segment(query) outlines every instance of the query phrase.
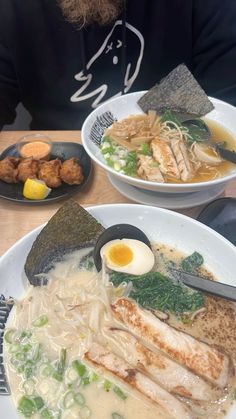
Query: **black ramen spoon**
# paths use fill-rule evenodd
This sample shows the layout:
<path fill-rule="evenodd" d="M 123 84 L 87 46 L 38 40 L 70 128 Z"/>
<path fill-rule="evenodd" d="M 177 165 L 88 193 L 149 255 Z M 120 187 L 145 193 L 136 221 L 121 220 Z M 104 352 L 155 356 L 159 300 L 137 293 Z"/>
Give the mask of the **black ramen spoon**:
<path fill-rule="evenodd" d="M 205 278 L 172 268 L 169 269 L 173 273 L 174 278 L 188 286 L 197 290 L 204 292 L 226 299 L 233 301 L 236 301 L 236 287 L 216 281 L 210 280 Z"/>

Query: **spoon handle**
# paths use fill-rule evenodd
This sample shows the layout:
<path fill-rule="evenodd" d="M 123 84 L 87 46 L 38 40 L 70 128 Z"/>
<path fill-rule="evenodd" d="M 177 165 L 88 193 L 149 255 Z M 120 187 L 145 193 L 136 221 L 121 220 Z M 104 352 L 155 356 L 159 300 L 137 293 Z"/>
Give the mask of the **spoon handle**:
<path fill-rule="evenodd" d="M 218 146 L 216 148 L 219 153 L 224 159 L 229 161 L 235 164 L 236 164 L 236 153 L 233 151 L 226 149 L 222 148 L 224 147 Z"/>
<path fill-rule="evenodd" d="M 236 287 L 226 284 L 204 278 L 181 271 L 171 268 L 171 271 L 176 279 L 182 282 L 186 285 L 192 288 L 223 298 L 234 301 L 236 301 Z"/>

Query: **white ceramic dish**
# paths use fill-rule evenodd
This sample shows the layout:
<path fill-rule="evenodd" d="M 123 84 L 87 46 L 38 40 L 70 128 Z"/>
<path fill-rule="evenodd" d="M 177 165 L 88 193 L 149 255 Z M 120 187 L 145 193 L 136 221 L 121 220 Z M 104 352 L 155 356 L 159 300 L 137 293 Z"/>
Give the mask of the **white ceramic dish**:
<path fill-rule="evenodd" d="M 161 242 L 168 245 L 176 247 L 187 253 L 190 253 L 196 250 L 203 254 L 207 268 L 211 270 L 221 281 L 229 284 L 236 285 L 235 274 L 235 270 L 236 248 L 224 238 L 217 233 L 206 226 L 188 217 L 166 210 L 158 208 L 139 205 L 117 204 L 115 205 L 106 205 L 87 208 L 90 213 L 106 227 L 118 223 L 130 223 L 142 229 L 152 241 Z M 24 237 L 19 241 L 0 258 L 0 295 L 2 294 L 6 297 L 10 296 L 18 298 L 25 292 L 24 283 L 23 269 L 26 257 L 30 249 L 32 244 L 42 227 L 42 225 Z M 3 419 L 17 419 L 18 415 L 9 396 L 0 396 L 0 402 L 1 410 L 0 417 Z M 236 405 L 234 405 L 224 419 L 235 419 L 236 415 Z"/>
<path fill-rule="evenodd" d="M 115 119 L 119 120 L 132 114 L 138 114 L 143 113 L 137 103 L 138 99 L 146 92 L 136 92 L 132 93 L 112 99 L 103 104 L 96 109 L 88 116 L 83 125 L 81 133 L 81 137 L 84 148 L 93 160 L 107 171 L 115 176 L 121 181 L 135 186 L 144 189 L 166 193 L 181 193 L 208 190 L 215 187 L 217 185 L 221 185 L 225 186 L 228 181 L 236 177 L 236 164 L 234 170 L 226 176 L 211 181 L 186 184 L 182 184 L 160 183 L 147 181 L 122 174 L 109 167 L 105 161 L 99 147 L 100 142 L 105 129 L 111 125 Z M 210 98 L 215 107 L 213 111 L 207 114 L 207 118 L 217 122 L 223 126 L 236 137 L 236 108 L 229 104 L 217 99 Z"/>
<path fill-rule="evenodd" d="M 149 205 L 156 206 L 161 208 L 174 209 L 182 209 L 191 208 L 199 205 L 206 204 L 210 202 L 222 194 L 224 190 L 224 185 L 216 185 L 215 187 L 208 190 L 199 191 L 188 193 L 179 194 L 157 192 L 136 187 L 130 184 L 126 183 L 122 181 L 112 174 L 108 173 L 108 178 L 113 187 L 126 197 L 134 201 L 145 205 Z"/>

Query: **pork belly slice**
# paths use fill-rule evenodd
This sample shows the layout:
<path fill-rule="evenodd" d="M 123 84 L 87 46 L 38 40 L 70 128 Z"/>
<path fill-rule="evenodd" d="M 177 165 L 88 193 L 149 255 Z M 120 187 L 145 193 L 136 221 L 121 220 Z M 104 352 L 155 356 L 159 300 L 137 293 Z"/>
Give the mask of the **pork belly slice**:
<path fill-rule="evenodd" d="M 124 357 L 132 367 L 136 368 L 149 374 L 151 378 L 157 382 L 168 391 L 187 398 L 204 401 L 215 400 L 219 397 L 218 391 L 210 384 L 166 356 L 160 352 L 154 352 L 147 348 L 129 332 L 121 329 L 114 328 L 110 328 L 107 332 L 111 340 L 109 340 L 110 348 Z"/>
<path fill-rule="evenodd" d="M 149 378 L 129 365 L 126 361 L 114 354 L 98 343 L 92 343 L 89 351 L 85 354 L 85 358 L 92 363 L 101 366 L 121 379 L 150 399 L 161 407 L 169 416 L 167 417 L 178 419 L 188 419 L 192 418 L 190 411 L 185 405 L 172 395 L 162 388 Z"/>
<path fill-rule="evenodd" d="M 171 178 L 180 179 L 180 173 L 174 156 L 170 146 L 169 147 L 168 143 L 163 140 L 157 138 L 151 141 L 151 148 L 153 156 L 154 159 L 159 163 L 159 167 L 162 174 L 166 176 Z"/>
<path fill-rule="evenodd" d="M 164 179 L 158 166 L 156 165 L 158 164 L 151 156 L 139 155 L 138 156 L 138 168 L 137 172 L 140 177 L 145 180 L 159 182 L 163 183 Z"/>
<path fill-rule="evenodd" d="M 182 181 L 186 181 L 190 180 L 193 176 L 194 175 L 194 171 L 188 156 L 188 152 L 186 147 L 183 141 L 174 139 L 171 142 L 171 148 L 175 157 L 178 167 L 180 173 L 180 177 Z"/>
<path fill-rule="evenodd" d="M 116 318 L 126 325 L 130 331 L 165 353 L 170 357 L 180 364 L 188 368 L 198 375 L 200 375 L 221 388 L 225 387 L 229 380 L 230 359 L 223 352 L 205 343 L 200 341 L 185 333 L 177 330 L 157 318 L 150 312 L 141 308 L 134 302 L 125 298 L 121 298 L 114 303 L 111 307 Z"/>

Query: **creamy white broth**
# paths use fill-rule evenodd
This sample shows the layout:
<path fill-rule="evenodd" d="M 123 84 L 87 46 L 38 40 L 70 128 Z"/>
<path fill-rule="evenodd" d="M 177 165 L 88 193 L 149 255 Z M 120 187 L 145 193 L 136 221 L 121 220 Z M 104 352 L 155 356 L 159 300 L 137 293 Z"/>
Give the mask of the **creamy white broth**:
<path fill-rule="evenodd" d="M 118 325 L 111 313 L 109 302 L 111 293 L 114 289 L 107 287 L 107 278 L 103 278 L 93 270 L 78 270 L 79 261 L 89 250 L 85 250 L 67 257 L 65 261 L 57 264 L 48 276 L 48 285 L 41 287 L 30 286 L 24 298 L 15 305 L 12 319 L 9 327 L 19 330 L 32 330 L 34 339 L 41 344 L 45 362 L 54 362 L 58 359 L 61 348 L 66 348 L 67 354 L 65 377 L 64 382 L 59 382 L 51 376 L 45 378 L 40 372 L 36 373 L 34 390 L 37 395 L 42 397 L 47 407 L 55 413 L 61 411 L 61 418 L 79 418 L 82 407 L 75 403 L 69 408 L 62 409 L 64 398 L 73 383 L 73 391 L 82 394 L 86 400 L 85 404 L 90 410 L 90 417 L 96 419 L 112 419 L 112 413 L 117 412 L 123 419 L 157 419 L 170 419 L 169 415 L 162 411 L 160 407 L 113 376 L 106 374 L 102 368 L 95 369 L 87 364 L 90 378 L 95 370 L 99 378 L 87 385 L 83 385 L 80 379 L 73 381 L 70 376 L 72 360 L 83 359 L 83 355 L 89 348 L 93 339 L 113 349 L 115 348 L 106 332 L 108 328 Z M 223 418 L 232 400 L 232 396 L 228 390 L 223 393 L 220 401 L 201 406 L 193 406 L 194 418 L 206 417 L 210 419 Z M 19 400 L 25 392 L 24 385 L 24 380 L 21 375 L 16 373 L 11 364 L 12 353 L 8 353 L 5 346 L 7 369 L 14 402 L 17 406 Z M 169 259 L 176 263 L 183 257 L 181 252 L 159 245 L 154 245 L 157 250 L 156 268 L 165 274 Z M 207 341 L 207 323 L 202 335 L 198 323 L 204 321 L 200 318 L 190 325 L 184 325 L 171 316 L 168 321 L 171 325 L 184 330 L 196 337 Z M 42 315 L 47 315 L 48 323 L 42 327 L 32 327 L 33 322 Z M 114 386 L 118 386 L 127 397 L 124 401 L 114 391 Z M 112 384 L 108 392 L 104 388 L 104 380 L 109 380 Z M 209 342 L 219 344 L 217 337 Z M 39 418 L 39 413 L 30 417 Z"/>
<path fill-rule="evenodd" d="M 33 334 L 36 340 L 42 344 L 43 351 L 50 361 L 57 360 L 60 348 L 67 348 L 67 364 L 71 364 L 74 359 L 82 359 L 84 353 L 88 350 L 93 338 L 98 334 L 97 338 L 102 341 L 102 329 L 116 324 L 110 312 L 107 291 L 102 284 L 102 277 L 95 272 L 83 270 L 78 272 L 79 261 L 81 253 L 76 253 L 65 262 L 58 263 L 48 276 L 49 280 L 47 286 L 37 287 L 30 286 L 24 298 L 16 304 L 10 327 L 19 330 L 32 330 L 32 324 L 40 315 L 48 315 L 48 324 L 43 327 L 33 327 Z M 123 382 L 98 371 L 99 377 L 98 381 L 85 386 L 76 385 L 74 390 L 83 394 L 86 400 L 86 404 L 91 411 L 91 418 L 102 419 L 110 419 L 112 412 L 117 412 L 126 419 L 130 419 L 134 417 L 138 419 L 155 419 L 157 415 L 161 419 L 167 419 L 162 410 L 137 392 L 128 388 Z M 64 396 L 68 390 L 66 383 L 59 383 L 51 377 L 41 377 L 39 373 L 36 377 L 35 390 L 43 399 L 49 408 L 55 411 L 59 411 Z M 12 354 L 6 352 L 8 375 L 14 401 L 17 405 L 18 401 L 24 393 L 23 380 L 19 374 L 12 368 L 10 360 Z M 81 407 L 75 404 L 70 408 L 62 412 L 62 418 L 78 418 Z M 112 391 L 115 385 L 124 390 L 127 397 L 124 401 Z M 104 390 L 104 382 L 107 378 L 113 384 L 109 391 Z M 37 414 L 33 414 L 34 418 L 41 417 Z"/>

